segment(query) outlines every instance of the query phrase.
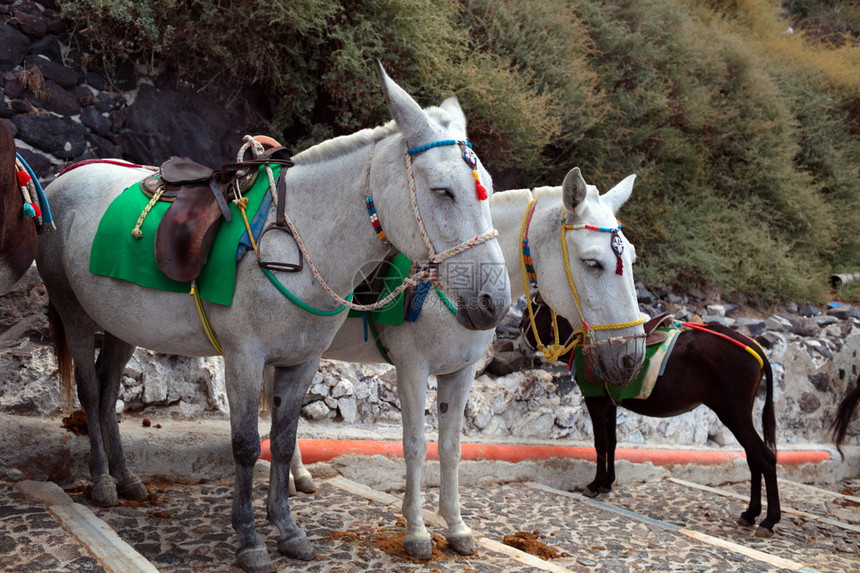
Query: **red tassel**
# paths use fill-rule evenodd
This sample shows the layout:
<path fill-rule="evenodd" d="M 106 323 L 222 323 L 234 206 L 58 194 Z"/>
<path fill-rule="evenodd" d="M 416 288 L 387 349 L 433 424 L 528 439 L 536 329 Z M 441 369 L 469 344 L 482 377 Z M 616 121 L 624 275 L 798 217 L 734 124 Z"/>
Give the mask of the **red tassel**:
<path fill-rule="evenodd" d="M 478 179 L 476 179 L 476 190 L 478 199 L 482 201 L 488 199 L 488 195 L 487 191 Z"/>
<path fill-rule="evenodd" d="M 16 174 L 18 185 L 22 187 L 27 185 L 27 184 L 31 179 L 30 175 L 26 172 L 22 171 L 17 171 Z"/>
<path fill-rule="evenodd" d="M 38 217 L 42 215 L 42 213 L 40 207 L 37 202 L 33 202 L 29 204 L 33 207 L 35 214 L 35 216 Z"/>
<path fill-rule="evenodd" d="M 623 261 L 621 257 L 617 257 L 617 262 L 616 267 L 615 274 L 619 275 L 623 275 Z"/>

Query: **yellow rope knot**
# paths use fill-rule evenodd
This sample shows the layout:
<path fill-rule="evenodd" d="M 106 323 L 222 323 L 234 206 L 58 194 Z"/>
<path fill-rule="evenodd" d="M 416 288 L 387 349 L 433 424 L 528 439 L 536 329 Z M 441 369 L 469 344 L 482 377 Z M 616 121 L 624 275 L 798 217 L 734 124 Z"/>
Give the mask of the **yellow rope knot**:
<path fill-rule="evenodd" d="M 561 356 L 562 356 L 568 352 L 573 348 L 574 344 L 570 344 L 567 348 L 563 345 L 557 343 L 549 346 L 539 345 L 538 351 L 543 353 L 544 359 L 549 362 L 555 362 L 559 360 Z"/>
<path fill-rule="evenodd" d="M 233 202 L 240 210 L 247 233 L 251 243 L 252 248 L 256 254 L 258 249 L 246 212 L 247 206 L 249 201 L 247 197 L 243 197 L 232 200 Z"/>

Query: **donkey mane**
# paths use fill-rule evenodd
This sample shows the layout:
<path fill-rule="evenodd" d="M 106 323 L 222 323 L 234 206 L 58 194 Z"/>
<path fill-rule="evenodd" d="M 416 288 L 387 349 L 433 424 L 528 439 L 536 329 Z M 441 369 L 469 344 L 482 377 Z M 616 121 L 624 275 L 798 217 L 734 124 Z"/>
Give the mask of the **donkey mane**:
<path fill-rule="evenodd" d="M 562 190 L 562 186 L 542 186 L 534 189 L 533 192 L 536 202 L 558 199 L 561 197 Z"/>
<path fill-rule="evenodd" d="M 351 134 L 336 137 L 317 144 L 293 156 L 292 160 L 297 164 L 310 164 L 338 158 L 369 144 L 375 143 L 389 136 L 398 132 L 397 124 L 394 120 L 390 120 L 384 124 L 373 128 L 366 128 Z M 438 124 L 442 129 L 447 129 L 453 119 L 448 112 L 438 107 L 431 107 L 423 109 L 430 120 Z"/>
<path fill-rule="evenodd" d="M 531 189 L 515 189 L 513 190 L 509 190 L 497 192 L 493 194 L 490 200 L 492 205 L 493 204 L 500 207 L 512 204 L 518 204 L 529 201 L 532 197 Z"/>
<path fill-rule="evenodd" d="M 542 187 L 538 187 L 533 190 L 534 195 L 536 200 L 547 200 L 560 199 L 562 192 L 562 186 L 544 186 Z M 600 194 L 595 185 L 587 185 L 587 193 L 589 197 L 594 196 L 599 196 Z"/>

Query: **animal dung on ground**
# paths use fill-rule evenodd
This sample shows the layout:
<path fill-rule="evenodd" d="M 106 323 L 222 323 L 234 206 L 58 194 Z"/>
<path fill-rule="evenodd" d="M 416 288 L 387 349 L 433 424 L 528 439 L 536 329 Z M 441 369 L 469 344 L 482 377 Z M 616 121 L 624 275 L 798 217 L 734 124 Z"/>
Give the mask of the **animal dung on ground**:
<path fill-rule="evenodd" d="M 88 435 L 87 417 L 83 410 L 75 410 L 68 416 L 62 418 L 62 427 L 76 435 Z"/>
<path fill-rule="evenodd" d="M 536 530 L 532 533 L 520 531 L 503 537 L 503 543 L 510 546 L 540 558 L 546 560 L 562 557 L 562 553 L 548 546 L 539 539 L 539 531 Z M 540 536 L 541 539 L 546 536 Z"/>
<path fill-rule="evenodd" d="M 374 547 L 389 555 L 417 564 L 442 561 L 448 561 L 455 558 L 448 546 L 446 539 L 440 535 L 432 535 L 432 556 L 426 560 L 417 559 L 407 554 L 404 548 L 403 541 L 405 533 L 401 528 L 405 527 L 405 521 L 401 518 L 392 526 L 373 527 L 369 526 L 362 526 L 353 531 L 332 531 L 330 535 L 332 539 L 365 547 Z"/>

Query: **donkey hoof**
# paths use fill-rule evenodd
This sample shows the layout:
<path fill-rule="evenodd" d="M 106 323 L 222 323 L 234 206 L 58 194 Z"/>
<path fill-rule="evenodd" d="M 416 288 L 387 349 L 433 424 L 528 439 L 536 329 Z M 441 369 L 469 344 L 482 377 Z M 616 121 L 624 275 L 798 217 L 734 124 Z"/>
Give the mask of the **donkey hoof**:
<path fill-rule="evenodd" d="M 269 557 L 265 546 L 260 545 L 258 546 L 252 546 L 238 551 L 236 556 L 239 567 L 244 571 L 251 573 L 269 573 L 275 571 L 273 564 Z"/>
<path fill-rule="evenodd" d="M 144 484 L 139 478 L 136 477 L 126 483 L 117 485 L 117 492 L 119 496 L 129 500 L 142 500 L 148 497 L 149 494 Z"/>
<path fill-rule="evenodd" d="M 591 498 L 595 498 L 599 495 L 600 491 L 594 489 L 593 490 L 591 486 L 586 486 L 582 492 L 585 497 Z"/>
<path fill-rule="evenodd" d="M 760 526 L 756 529 L 755 533 L 755 537 L 759 538 L 768 539 L 772 538 L 774 536 L 774 532 L 770 529 L 765 528 Z"/>
<path fill-rule="evenodd" d="M 755 521 L 754 520 L 747 517 L 743 514 L 737 519 L 737 524 L 738 524 L 745 527 L 751 527 L 755 525 Z"/>
<path fill-rule="evenodd" d="M 277 545 L 280 553 L 291 558 L 306 561 L 314 559 L 316 553 L 314 547 L 305 534 L 303 533 L 289 539 L 280 538 Z"/>
<path fill-rule="evenodd" d="M 472 535 L 462 535 L 458 536 L 450 536 L 446 537 L 449 546 L 457 553 L 461 555 L 474 555 L 477 551 L 476 541 Z"/>
<path fill-rule="evenodd" d="M 311 475 L 308 474 L 303 476 L 297 477 L 295 480 L 295 486 L 297 490 L 306 493 L 313 493 L 318 489 Z"/>
<path fill-rule="evenodd" d="M 89 497 L 94 505 L 102 507 L 109 507 L 117 505 L 118 501 L 117 488 L 115 483 L 112 477 L 108 475 L 102 475 L 95 480 Z"/>
<path fill-rule="evenodd" d="M 432 543 L 429 537 L 414 537 L 410 538 L 408 534 L 404 539 L 403 544 L 405 552 L 411 557 L 421 560 L 429 560 L 432 556 Z"/>

